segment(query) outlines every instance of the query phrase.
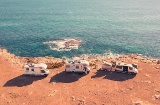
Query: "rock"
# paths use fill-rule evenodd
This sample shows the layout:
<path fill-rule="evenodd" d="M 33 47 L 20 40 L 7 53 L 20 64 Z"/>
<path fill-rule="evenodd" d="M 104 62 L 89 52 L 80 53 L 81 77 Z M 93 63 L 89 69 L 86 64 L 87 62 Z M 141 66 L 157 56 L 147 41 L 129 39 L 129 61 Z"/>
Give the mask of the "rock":
<path fill-rule="evenodd" d="M 157 99 L 155 100 L 160 99 L 160 95 L 154 95 L 154 98 Z"/>
<path fill-rule="evenodd" d="M 84 105 L 85 105 L 85 100 L 83 99 L 78 101 L 80 101 L 80 103 L 82 103 Z"/>
<path fill-rule="evenodd" d="M 160 90 L 159 89 L 155 89 L 156 92 L 160 93 Z"/>
<path fill-rule="evenodd" d="M 73 96 L 71 96 L 71 99 L 74 101 L 77 99 Z"/>
<path fill-rule="evenodd" d="M 134 102 L 133 101 L 133 105 L 143 105 L 143 101 L 139 100 L 138 100 Z"/>
<path fill-rule="evenodd" d="M 160 64 L 160 58 L 157 62 L 157 64 Z"/>
<path fill-rule="evenodd" d="M 55 93 L 59 91 L 57 90 L 52 91 Z"/>
<path fill-rule="evenodd" d="M 153 82 L 150 81 L 144 81 L 142 82 L 149 83 L 149 84 Z"/>
<path fill-rule="evenodd" d="M 8 104 L 12 103 L 10 102 L 12 101 L 7 101 Z"/>
<path fill-rule="evenodd" d="M 53 86 L 57 81 L 56 80 L 52 80 L 52 82 L 50 82 Z"/>
<path fill-rule="evenodd" d="M 54 96 L 54 94 L 48 94 L 49 98 L 51 96 Z"/>
<path fill-rule="evenodd" d="M 127 88 L 130 90 L 131 90 L 134 88 L 132 87 Z"/>
<path fill-rule="evenodd" d="M 150 77 L 150 75 L 146 74 L 145 75 L 146 77 Z"/>
<path fill-rule="evenodd" d="M 125 92 L 125 90 L 124 89 L 120 89 L 120 92 Z"/>

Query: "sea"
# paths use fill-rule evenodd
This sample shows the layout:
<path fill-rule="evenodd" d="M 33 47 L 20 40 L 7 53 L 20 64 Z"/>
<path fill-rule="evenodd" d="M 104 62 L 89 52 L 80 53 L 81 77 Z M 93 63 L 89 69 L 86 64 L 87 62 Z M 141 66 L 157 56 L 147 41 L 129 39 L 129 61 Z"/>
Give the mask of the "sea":
<path fill-rule="evenodd" d="M 160 0 L 0 0 L 0 47 L 6 48 L 10 52 L 18 56 L 30 57 L 47 56 L 52 56 L 60 58 L 64 56 L 73 56 L 79 54 L 103 54 L 107 52 L 110 52 L 118 54 L 126 54 L 130 53 L 137 54 L 142 54 L 146 56 L 153 57 L 157 58 L 160 57 Z M 64 51 L 55 51 L 50 49 L 50 47 L 42 43 L 45 42 L 65 38 L 76 38 L 82 41 L 82 43 L 78 50 Z"/>

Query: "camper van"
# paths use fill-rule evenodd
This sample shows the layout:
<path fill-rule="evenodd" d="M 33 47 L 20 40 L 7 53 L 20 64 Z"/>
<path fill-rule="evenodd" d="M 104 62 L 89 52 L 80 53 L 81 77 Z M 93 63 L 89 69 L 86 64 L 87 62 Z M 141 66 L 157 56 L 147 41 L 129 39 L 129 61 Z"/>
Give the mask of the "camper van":
<path fill-rule="evenodd" d="M 85 60 L 75 60 L 71 61 L 66 61 L 66 65 L 65 70 L 67 72 L 79 72 L 88 74 L 90 71 L 89 62 Z"/>
<path fill-rule="evenodd" d="M 101 69 L 101 70 L 112 71 L 118 72 L 121 73 L 133 74 L 137 74 L 138 72 L 138 65 L 134 64 L 128 64 L 116 62 L 112 62 L 112 64 L 108 62 L 104 61 L 103 62 Z"/>
<path fill-rule="evenodd" d="M 112 69 L 116 72 L 118 72 L 130 74 L 137 74 L 138 72 L 138 66 L 135 64 L 129 64 L 121 63 L 117 63 L 114 68 L 113 66 Z"/>
<path fill-rule="evenodd" d="M 33 76 L 31 75 L 36 76 L 47 76 L 49 74 L 49 70 L 47 70 L 47 65 L 42 63 L 38 64 L 37 64 L 31 63 L 33 64 L 26 64 L 24 67 L 24 75 L 28 75 Z"/>

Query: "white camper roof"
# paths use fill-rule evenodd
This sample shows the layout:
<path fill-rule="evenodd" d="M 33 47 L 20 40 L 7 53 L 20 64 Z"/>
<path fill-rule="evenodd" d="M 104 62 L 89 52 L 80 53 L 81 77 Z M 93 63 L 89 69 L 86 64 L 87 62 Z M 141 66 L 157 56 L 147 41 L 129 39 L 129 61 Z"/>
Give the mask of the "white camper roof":
<path fill-rule="evenodd" d="M 73 61 L 66 61 L 66 64 L 85 64 L 89 65 L 89 62 L 85 60 L 75 60 Z"/>
<path fill-rule="evenodd" d="M 36 64 L 32 63 L 33 64 L 27 64 L 23 67 L 27 68 L 32 67 L 36 68 L 39 67 L 43 67 L 45 70 L 47 67 L 47 65 L 43 63 Z"/>
<path fill-rule="evenodd" d="M 112 66 L 112 64 L 108 62 L 103 62 L 103 65 Z"/>
<path fill-rule="evenodd" d="M 132 64 L 121 63 L 117 63 L 118 66 L 124 66 L 133 67 Z"/>

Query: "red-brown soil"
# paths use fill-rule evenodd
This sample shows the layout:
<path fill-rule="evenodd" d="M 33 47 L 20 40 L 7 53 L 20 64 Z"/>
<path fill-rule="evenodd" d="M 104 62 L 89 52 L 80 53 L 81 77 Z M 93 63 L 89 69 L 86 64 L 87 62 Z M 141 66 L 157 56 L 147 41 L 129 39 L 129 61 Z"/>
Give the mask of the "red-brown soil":
<path fill-rule="evenodd" d="M 6 52 L 0 52 L 0 105 L 160 105 L 160 65 L 157 65 L 155 61 L 145 59 L 137 58 L 129 56 L 116 59 L 117 61 L 121 61 L 133 63 L 137 63 L 139 66 L 139 73 L 136 75 L 129 75 L 112 72 L 102 71 L 97 70 L 100 67 L 101 63 L 99 60 L 95 61 L 94 59 L 90 59 L 90 61 L 93 65 L 91 71 L 88 75 L 81 74 L 65 73 L 64 71 L 65 67 L 64 66 L 54 69 L 50 69 L 50 74 L 46 77 L 37 77 L 23 76 L 23 70 L 22 66 L 26 62 L 23 58 L 12 55 L 14 57 L 10 57 L 11 55 Z M 105 59 L 111 61 L 114 59 Z M 94 67 L 95 64 L 97 69 L 96 70 Z"/>

